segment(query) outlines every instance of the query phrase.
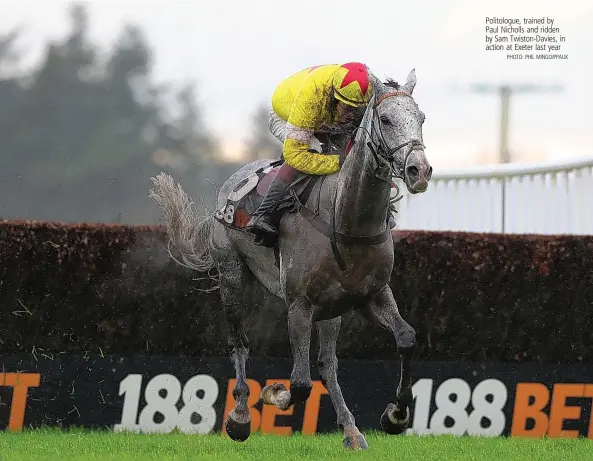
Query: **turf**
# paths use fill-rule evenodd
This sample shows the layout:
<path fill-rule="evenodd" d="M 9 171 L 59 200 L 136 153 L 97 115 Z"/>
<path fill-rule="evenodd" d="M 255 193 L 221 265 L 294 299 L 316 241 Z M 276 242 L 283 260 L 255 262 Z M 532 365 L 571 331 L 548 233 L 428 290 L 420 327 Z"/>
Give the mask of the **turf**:
<path fill-rule="evenodd" d="M 486 438 L 442 436 L 388 436 L 378 432 L 369 432 L 365 434 L 370 450 L 363 452 L 346 451 L 342 447 L 342 438 L 341 434 L 309 436 L 295 435 L 287 437 L 255 433 L 244 443 L 233 442 L 228 437 L 219 435 L 151 434 L 114 433 L 106 431 L 93 432 L 82 430 L 63 431 L 55 430 L 26 430 L 20 433 L 0 432 L 0 461 L 107 460 L 127 461 L 132 460 L 222 460 L 226 461 L 269 460 L 334 460 L 338 459 L 375 460 L 419 460 L 423 461 L 478 460 L 506 461 L 511 460 L 593 460 L 593 441 L 586 439 L 552 439 Z"/>

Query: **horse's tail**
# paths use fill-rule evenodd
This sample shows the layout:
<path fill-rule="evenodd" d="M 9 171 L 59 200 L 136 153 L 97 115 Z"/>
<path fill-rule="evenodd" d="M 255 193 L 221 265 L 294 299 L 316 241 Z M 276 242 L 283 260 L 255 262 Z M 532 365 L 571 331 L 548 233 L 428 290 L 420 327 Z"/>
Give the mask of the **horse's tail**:
<path fill-rule="evenodd" d="M 183 189 L 169 174 L 162 172 L 150 180 L 154 186 L 150 191 L 149 197 L 161 208 L 162 218 L 165 223 L 169 240 L 177 249 L 181 256 L 182 262 L 176 259 L 168 249 L 171 257 L 183 266 L 202 272 L 207 272 L 215 266 L 210 250 L 210 240 L 214 222 L 213 215 L 200 217 L 195 209 L 195 204 Z"/>

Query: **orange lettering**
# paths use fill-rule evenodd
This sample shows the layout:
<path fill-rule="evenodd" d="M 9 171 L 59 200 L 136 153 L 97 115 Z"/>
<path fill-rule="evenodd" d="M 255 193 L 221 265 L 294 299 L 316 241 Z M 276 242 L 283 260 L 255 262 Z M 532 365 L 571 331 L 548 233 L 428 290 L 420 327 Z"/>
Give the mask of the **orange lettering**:
<path fill-rule="evenodd" d="M 545 385 L 538 383 L 518 383 L 516 392 L 511 431 L 511 436 L 540 437 L 546 434 L 548 423 L 547 415 L 542 410 L 549 402 L 549 390 Z M 534 428 L 527 430 L 526 425 L 528 419 L 533 419 L 535 423 Z M 534 397 L 534 403 L 530 406 L 529 401 L 530 397 Z"/>
<path fill-rule="evenodd" d="M 311 394 L 306 403 L 304 411 L 302 433 L 305 435 L 314 435 L 317 430 L 321 396 L 329 394 L 327 390 L 320 381 L 313 381 L 313 386 Z"/>
<path fill-rule="evenodd" d="M 251 433 L 255 432 L 260 428 L 261 417 L 260 413 L 257 409 L 252 407 L 259 401 L 259 397 L 261 390 L 261 386 L 257 380 L 251 379 L 246 379 L 250 390 L 250 394 L 248 398 L 247 404 L 249 408 L 251 420 Z M 222 433 L 226 434 L 225 422 L 229 412 L 235 405 L 235 400 L 233 396 L 233 389 L 237 379 L 229 379 L 227 389 L 227 393 L 222 423 Z"/>
<path fill-rule="evenodd" d="M 575 438 L 579 436 L 579 430 L 562 430 L 563 420 L 575 419 L 579 419 L 581 414 L 581 406 L 566 406 L 566 399 L 569 397 L 582 397 L 584 394 L 584 384 L 555 384 L 553 390 L 549 421 L 548 437 L 566 437 Z"/>
<path fill-rule="evenodd" d="M 0 373 L 0 386 L 13 387 L 13 394 L 11 403 L 8 430 L 13 431 L 21 431 L 23 426 L 28 392 L 28 387 L 38 387 L 40 384 L 40 373 Z"/>
<path fill-rule="evenodd" d="M 292 416 L 294 412 L 294 406 L 284 411 L 279 409 L 273 405 L 263 405 L 261 413 L 253 406 L 259 401 L 259 397 L 262 387 L 258 381 L 253 379 L 246 379 L 250 389 L 250 395 L 248 399 L 248 405 L 250 409 L 251 421 L 251 433 L 255 432 L 259 430 L 263 433 L 267 433 L 286 436 L 292 435 L 292 425 L 288 426 L 280 426 L 276 425 L 276 417 L 280 415 L 285 415 Z M 311 393 L 305 405 L 303 420 L 302 433 L 305 435 L 314 435 L 317 429 L 321 397 L 329 393 L 320 381 L 313 381 Z M 237 379 L 229 379 L 227 388 L 227 392 L 225 406 L 222 423 L 222 433 L 226 433 L 226 429 L 224 423 L 230 411 L 234 406 L 235 402 L 232 392 Z M 289 390 L 291 382 L 287 379 L 268 379 L 265 385 L 269 385 L 275 383 L 283 383 Z"/>
<path fill-rule="evenodd" d="M 589 423 L 588 436 L 589 439 L 593 439 L 593 405 L 591 409 L 591 414 Z M 584 396 L 589 398 L 593 398 L 593 385 L 587 384 L 585 387 L 584 392 Z"/>
<path fill-rule="evenodd" d="M 268 433 L 289 436 L 292 434 L 292 426 L 275 426 L 276 416 L 281 415 L 292 415 L 294 411 L 294 406 L 292 406 L 287 410 L 283 411 L 274 405 L 264 405 L 262 409 L 261 426 L 261 433 Z M 266 382 L 266 386 L 276 383 L 281 383 L 285 385 L 288 390 L 290 386 L 290 380 L 280 380 L 268 379 Z"/>

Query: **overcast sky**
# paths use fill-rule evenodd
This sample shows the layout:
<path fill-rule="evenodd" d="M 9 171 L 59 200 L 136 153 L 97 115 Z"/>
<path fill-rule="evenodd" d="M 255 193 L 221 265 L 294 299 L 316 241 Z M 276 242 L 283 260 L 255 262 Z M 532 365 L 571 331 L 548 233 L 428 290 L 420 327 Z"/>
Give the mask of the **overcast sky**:
<path fill-rule="evenodd" d="M 198 83 L 199 96 L 211 131 L 224 140 L 228 150 L 236 149 L 250 134 L 250 117 L 258 103 L 267 104 L 276 84 L 292 73 L 310 65 L 362 60 L 381 78 L 388 76 L 403 82 L 410 69 L 415 68 L 418 80 L 414 95 L 427 117 L 424 132 L 427 153 L 433 164 L 445 168 L 473 164 L 494 156 L 498 148 L 499 101 L 496 96 L 469 93 L 468 85 L 472 83 L 558 83 L 564 86 L 564 93 L 521 94 L 512 99 L 510 145 L 519 160 L 532 160 L 535 156 L 558 159 L 593 156 L 593 0 L 508 0 L 488 1 L 466 0 L 246 1 L 196 1 L 98 0 L 89 3 L 93 41 L 108 46 L 125 22 L 135 22 L 144 29 L 155 52 L 157 79 L 178 82 L 191 79 Z M 540 17 L 545 15 L 552 17 L 566 39 L 561 52 L 569 55 L 568 60 L 512 61 L 505 59 L 505 53 L 485 51 L 485 20 L 487 16 Z M 29 1 L 1 1 L 0 34 L 20 24 L 27 27 L 19 45 L 29 51 L 29 62 L 38 58 L 39 47 L 44 39 L 64 35 L 67 25 L 67 2 L 47 0 Z"/>

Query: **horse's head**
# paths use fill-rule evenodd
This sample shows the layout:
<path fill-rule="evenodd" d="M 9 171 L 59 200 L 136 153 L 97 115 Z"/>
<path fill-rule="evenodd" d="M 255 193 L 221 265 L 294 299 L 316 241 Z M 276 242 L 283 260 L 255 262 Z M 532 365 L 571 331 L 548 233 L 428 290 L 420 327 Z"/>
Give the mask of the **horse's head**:
<path fill-rule="evenodd" d="M 432 170 L 424 151 L 422 128 L 425 116 L 411 96 L 417 80 L 413 69 L 408 75 L 406 83 L 402 86 L 389 79 L 386 83 L 377 82 L 375 98 L 371 103 L 373 112 L 372 137 L 377 148 L 377 154 L 392 165 L 395 175 L 404 181 L 409 192 L 414 194 L 426 191 L 432 175 Z"/>

